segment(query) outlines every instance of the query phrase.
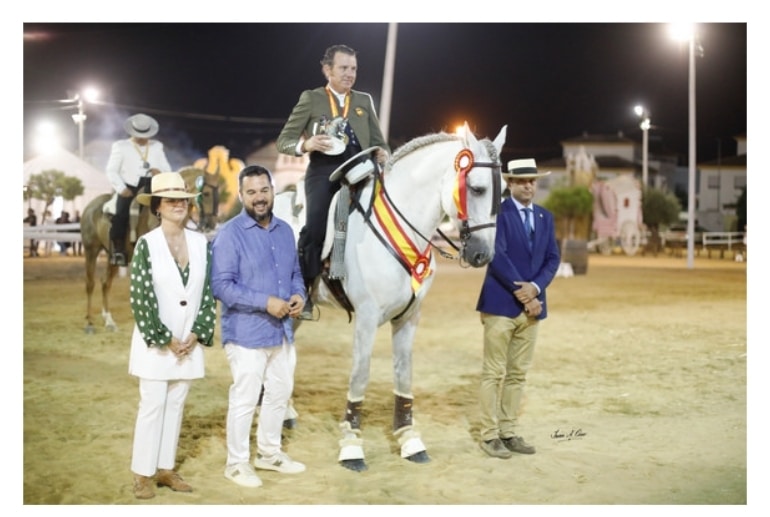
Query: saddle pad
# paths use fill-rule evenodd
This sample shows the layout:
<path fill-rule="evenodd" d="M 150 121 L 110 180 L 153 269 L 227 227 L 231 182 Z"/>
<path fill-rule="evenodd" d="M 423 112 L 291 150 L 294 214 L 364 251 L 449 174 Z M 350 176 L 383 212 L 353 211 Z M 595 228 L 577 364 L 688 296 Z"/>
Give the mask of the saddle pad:
<path fill-rule="evenodd" d="M 117 198 L 118 194 L 114 193 L 111 197 L 103 206 L 103 213 L 113 215 L 116 213 Z"/>

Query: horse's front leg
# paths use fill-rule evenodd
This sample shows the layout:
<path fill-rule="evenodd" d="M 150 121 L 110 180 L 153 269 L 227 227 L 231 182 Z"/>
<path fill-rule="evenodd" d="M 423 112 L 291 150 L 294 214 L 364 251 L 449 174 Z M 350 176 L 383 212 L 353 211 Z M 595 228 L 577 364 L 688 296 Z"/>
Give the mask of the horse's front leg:
<path fill-rule="evenodd" d="M 392 338 L 395 396 L 393 431 L 401 449 L 401 456 L 416 463 L 426 463 L 430 461 L 420 434 L 416 429 L 413 420 L 413 402 L 414 398 L 411 390 L 412 382 L 412 350 L 420 312 L 416 311 L 411 317 L 401 322 L 392 322 Z"/>
<path fill-rule="evenodd" d="M 356 319 L 356 328 L 354 336 L 353 361 L 346 406 L 344 418 L 340 426 L 343 436 L 339 443 L 340 449 L 338 460 L 342 466 L 354 471 L 367 471 L 361 435 L 361 412 L 366 388 L 369 380 L 371 355 L 375 339 L 377 326 L 375 321 L 367 323 L 367 318 L 359 313 Z"/>
<path fill-rule="evenodd" d="M 111 314 L 109 300 L 111 289 L 114 278 L 118 271 L 118 266 L 112 265 L 108 265 L 102 281 L 102 316 L 104 320 L 106 329 L 113 331 L 117 331 L 117 326 Z"/>

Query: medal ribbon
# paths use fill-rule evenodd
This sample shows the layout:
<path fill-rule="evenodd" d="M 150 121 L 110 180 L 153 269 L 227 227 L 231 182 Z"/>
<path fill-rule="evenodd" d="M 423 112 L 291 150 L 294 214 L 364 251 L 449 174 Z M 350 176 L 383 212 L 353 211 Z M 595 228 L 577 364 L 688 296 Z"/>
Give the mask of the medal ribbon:
<path fill-rule="evenodd" d="M 468 149 L 463 149 L 458 154 L 455 159 L 454 165 L 457 172 L 453 197 L 458 213 L 458 219 L 462 221 L 467 220 L 467 189 L 466 182 L 467 174 L 472 170 L 474 161 L 472 152 Z"/>
<path fill-rule="evenodd" d="M 149 169 L 148 157 L 149 151 L 149 141 L 145 146 L 145 150 L 143 154 L 139 146 L 136 142 L 132 140 L 132 143 L 143 162 L 142 166 L 146 169 Z"/>
<path fill-rule="evenodd" d="M 381 184 L 377 182 L 375 188 L 375 193 L 373 205 L 373 211 L 387 238 L 393 248 L 399 256 L 410 268 L 412 290 L 416 294 L 422 286 L 423 282 L 432 272 L 430 267 L 431 253 L 430 242 L 421 254 L 412 241 L 405 233 L 402 227 L 399 223 L 382 190 Z"/>
<path fill-rule="evenodd" d="M 333 118 L 339 117 L 339 104 L 336 96 L 327 85 L 326 91 L 329 98 L 332 117 Z M 344 108 L 342 118 L 347 120 L 350 104 L 350 93 L 345 94 Z"/>

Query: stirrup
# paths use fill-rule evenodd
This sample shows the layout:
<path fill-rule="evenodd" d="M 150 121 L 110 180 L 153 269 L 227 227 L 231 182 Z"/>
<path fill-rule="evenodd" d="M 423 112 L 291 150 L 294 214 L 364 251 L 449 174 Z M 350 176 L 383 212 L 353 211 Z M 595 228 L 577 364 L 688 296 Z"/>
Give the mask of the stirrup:
<path fill-rule="evenodd" d="M 316 321 L 320 320 L 320 310 L 315 305 L 311 303 L 310 306 L 309 311 L 306 310 L 308 309 L 307 304 L 303 309 L 303 310 L 297 318 L 298 320 L 307 321 Z"/>
<path fill-rule="evenodd" d="M 125 254 L 121 252 L 116 252 L 111 255 L 110 260 L 110 264 L 114 266 L 125 267 L 127 266 L 127 262 Z"/>

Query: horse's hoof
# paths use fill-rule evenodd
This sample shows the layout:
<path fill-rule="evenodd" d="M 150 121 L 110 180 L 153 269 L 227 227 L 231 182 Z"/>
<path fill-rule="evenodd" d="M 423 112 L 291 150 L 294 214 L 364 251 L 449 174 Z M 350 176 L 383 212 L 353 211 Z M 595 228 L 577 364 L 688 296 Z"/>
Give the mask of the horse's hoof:
<path fill-rule="evenodd" d="M 85 327 L 84 332 L 89 335 L 94 334 L 94 330 L 93 326 L 92 326 L 88 325 L 90 326 Z"/>
<path fill-rule="evenodd" d="M 431 461 L 426 451 L 421 451 L 405 458 L 408 460 L 415 463 L 427 463 Z"/>
<path fill-rule="evenodd" d="M 297 427 L 297 424 L 296 419 L 287 419 L 283 421 L 283 427 L 286 429 L 293 429 Z"/>
<path fill-rule="evenodd" d="M 367 470 L 368 468 L 363 459 L 349 459 L 347 460 L 341 460 L 340 463 L 343 467 L 353 471 L 360 472 Z"/>

